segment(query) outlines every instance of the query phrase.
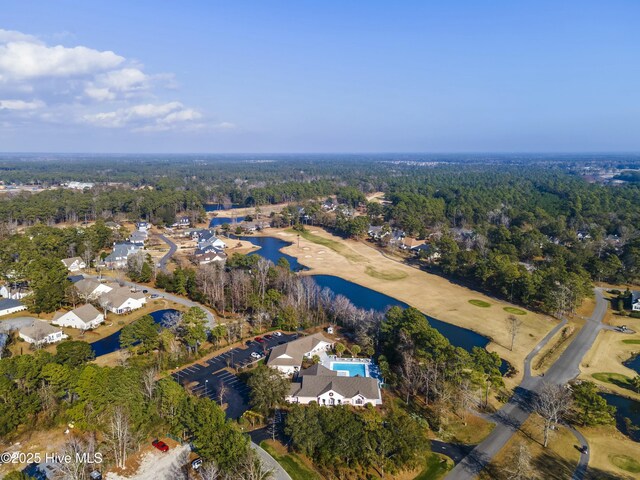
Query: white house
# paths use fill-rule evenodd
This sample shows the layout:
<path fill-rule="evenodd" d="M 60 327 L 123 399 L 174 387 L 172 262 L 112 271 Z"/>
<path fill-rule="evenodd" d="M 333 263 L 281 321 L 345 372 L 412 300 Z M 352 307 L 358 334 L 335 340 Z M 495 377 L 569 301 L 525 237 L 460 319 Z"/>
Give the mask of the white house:
<path fill-rule="evenodd" d="M 81 257 L 72 257 L 70 258 L 62 259 L 62 262 L 70 272 L 76 272 L 86 268 L 86 264 Z"/>
<path fill-rule="evenodd" d="M 150 229 L 151 225 L 147 222 L 141 221 L 136 224 L 136 228 L 141 231 L 145 231 L 145 232 Z"/>
<path fill-rule="evenodd" d="M 34 319 L 31 323 L 18 329 L 19 336 L 25 341 L 31 344 L 38 345 L 46 343 L 54 343 L 62 340 L 68 337 L 61 330 L 52 326 L 49 323 Z"/>
<path fill-rule="evenodd" d="M 86 304 L 71 311 L 65 312 L 57 312 L 52 321 L 52 324 L 64 327 L 76 328 L 82 330 L 87 330 L 95 328 L 103 322 L 104 322 L 104 318 L 103 314 L 90 304 Z"/>
<path fill-rule="evenodd" d="M 121 314 L 125 314 L 143 307 L 146 303 L 146 296 L 141 292 L 132 292 L 125 287 L 121 287 L 112 290 L 100 296 L 99 301 L 102 306 L 112 313 Z"/>
<path fill-rule="evenodd" d="M 15 299 L 8 299 L 0 299 L 0 316 L 8 315 L 16 312 L 23 311 L 28 308 L 19 301 Z"/>
<path fill-rule="evenodd" d="M 274 347 L 271 351 L 266 364 L 271 367 L 276 369 L 285 374 L 291 375 L 300 370 L 304 357 L 310 358 L 317 354 L 326 351 L 333 346 L 333 341 L 327 338 L 321 334 L 317 333 Z"/>
<path fill-rule="evenodd" d="M 293 403 L 308 404 L 314 401 L 323 406 L 346 405 L 363 406 L 367 404 L 378 405 L 382 404 L 382 399 L 378 381 L 373 377 L 347 376 L 341 376 L 336 372 L 325 367 L 320 364 L 316 364 L 310 368 L 300 371 L 296 380 L 291 384 L 290 391 L 286 398 L 288 402 Z"/>
<path fill-rule="evenodd" d="M 112 290 L 112 287 L 106 284 L 101 283 L 93 279 L 85 278 L 74 283 L 74 285 L 77 290 L 82 297 L 88 300 L 93 300 L 99 297 L 99 296 Z"/>
<path fill-rule="evenodd" d="M 28 284 L 25 282 L 16 282 L 18 283 L 5 284 L 0 287 L 0 297 L 10 299 L 19 300 L 31 294 L 33 292 L 28 288 Z"/>
<path fill-rule="evenodd" d="M 632 295 L 632 311 L 640 311 L 640 296 L 637 292 L 633 292 Z"/>

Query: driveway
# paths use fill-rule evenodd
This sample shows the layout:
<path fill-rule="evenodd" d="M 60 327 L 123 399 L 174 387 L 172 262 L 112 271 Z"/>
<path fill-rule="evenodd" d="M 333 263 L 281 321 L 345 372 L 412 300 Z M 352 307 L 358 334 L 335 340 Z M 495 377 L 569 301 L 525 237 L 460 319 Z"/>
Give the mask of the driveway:
<path fill-rule="evenodd" d="M 551 331 L 527 357 L 525 364 L 525 372 L 523 381 L 516 389 L 513 396 L 493 417 L 497 424 L 493 431 L 460 462 L 451 471 L 446 478 L 450 480 L 472 480 L 491 462 L 494 457 L 506 444 L 532 413 L 531 402 L 532 396 L 539 392 L 543 384 L 542 377 L 532 377 L 530 373 L 530 362 L 533 357 L 551 337 Z M 607 310 L 608 303 L 600 290 L 596 289 L 596 306 L 591 316 L 556 362 L 548 370 L 543 381 L 563 385 L 576 377 L 580 372 L 580 364 L 584 356 L 592 346 L 599 332 L 603 327 L 602 321 Z M 582 480 L 586 473 L 590 455 L 582 455 L 573 476 L 573 480 Z M 586 444 L 586 439 L 575 430 L 579 442 Z M 553 329 L 557 330 L 567 321 L 564 321 Z"/>
<path fill-rule="evenodd" d="M 163 272 L 167 272 L 166 266 L 168 262 L 177 250 L 177 245 L 171 240 L 162 234 L 157 234 L 157 237 L 163 241 L 169 246 L 169 250 L 158 262 L 158 266 Z"/>
<path fill-rule="evenodd" d="M 145 454 L 136 473 L 128 477 L 114 473 L 107 473 L 106 480 L 174 480 L 186 478 L 185 473 L 182 467 L 189 462 L 190 447 L 186 445 L 179 445 L 166 452 L 154 451 L 150 451 Z"/>

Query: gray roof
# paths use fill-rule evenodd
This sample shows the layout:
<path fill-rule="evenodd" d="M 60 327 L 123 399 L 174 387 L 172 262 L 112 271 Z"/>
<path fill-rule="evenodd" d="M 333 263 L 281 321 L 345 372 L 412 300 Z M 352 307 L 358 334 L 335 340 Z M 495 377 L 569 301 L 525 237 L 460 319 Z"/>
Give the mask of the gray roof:
<path fill-rule="evenodd" d="M 71 311 L 80 319 L 85 322 L 89 322 L 96 319 L 95 318 L 101 314 L 92 304 L 86 304 Z M 70 312 L 57 312 L 54 316 L 54 320 L 56 320 Z"/>
<path fill-rule="evenodd" d="M 299 372 L 298 377 L 308 375 L 332 376 L 337 377 L 338 373 L 335 371 L 325 367 L 319 363 L 310 367 Z"/>
<path fill-rule="evenodd" d="M 0 310 L 3 310 L 17 307 L 21 306 L 25 306 L 21 302 L 15 299 L 0 299 Z"/>
<path fill-rule="evenodd" d="M 53 327 L 53 326 L 46 322 L 34 319 L 34 320 L 31 324 L 26 326 L 19 329 L 20 333 L 31 338 L 35 340 L 39 340 L 49 335 L 54 333 L 61 332 L 60 328 Z"/>
<path fill-rule="evenodd" d="M 70 267 L 74 262 L 83 263 L 84 263 L 83 259 L 81 257 L 77 256 L 75 257 L 73 257 L 62 259 L 62 262 L 66 265 L 64 266 Z"/>
<path fill-rule="evenodd" d="M 275 347 L 272 349 L 267 361 L 267 365 L 278 366 L 297 366 L 301 365 L 304 355 L 317 347 L 320 342 L 326 342 L 332 344 L 332 340 L 327 338 L 320 333 L 316 333 Z"/>
<path fill-rule="evenodd" d="M 326 375 L 317 375 L 308 374 L 298 377 L 302 380 L 298 383 L 293 383 L 290 390 L 290 396 L 311 397 L 316 397 L 329 391 L 333 391 L 347 398 L 353 398 L 359 394 L 368 399 L 374 399 L 379 398 L 379 389 L 377 380 L 370 377 L 357 377 Z"/>
<path fill-rule="evenodd" d="M 101 285 L 100 282 L 90 278 L 84 278 L 74 283 L 75 286 L 81 295 L 90 295 Z"/>

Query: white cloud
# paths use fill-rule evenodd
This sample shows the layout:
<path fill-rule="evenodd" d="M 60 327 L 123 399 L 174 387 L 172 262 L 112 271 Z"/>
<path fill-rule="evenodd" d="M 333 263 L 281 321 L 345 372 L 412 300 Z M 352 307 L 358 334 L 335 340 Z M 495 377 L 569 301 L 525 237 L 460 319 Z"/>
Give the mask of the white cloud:
<path fill-rule="evenodd" d="M 131 127 L 137 130 L 151 131 L 154 130 L 166 130 L 202 118 L 202 114 L 194 109 L 187 108 L 179 102 L 170 102 L 163 104 L 142 104 L 107 112 L 101 112 L 93 114 L 84 115 L 83 120 L 94 125 L 109 128 L 116 128 Z"/>
<path fill-rule="evenodd" d="M 39 109 L 45 107 L 45 103 L 40 100 L 26 101 L 25 100 L 13 100 L 0 100 L 0 111 L 5 110 L 23 111 L 30 110 L 34 110 Z"/>
<path fill-rule="evenodd" d="M 170 93 L 174 95 L 178 85 L 172 73 L 149 74 L 145 72 L 143 66 L 109 50 L 102 51 L 84 46 L 49 45 L 40 38 L 20 32 L 0 29 L 0 99 L 0 111 L 4 122 L 15 121 L 16 125 L 26 126 L 29 121 L 60 125 L 78 123 L 98 128 L 126 129 L 130 131 L 164 131 L 172 129 L 191 130 L 213 129 L 218 130 L 228 130 L 236 127 L 227 121 L 216 124 L 203 121 L 204 116 L 200 111 L 163 97 Z"/>
<path fill-rule="evenodd" d="M 70 48 L 59 45 L 50 47 L 38 42 L 25 40 L 17 41 L 13 40 L 0 45 L 0 80 L 6 81 L 38 78 L 45 77 L 68 77 L 92 74 L 114 68 L 123 63 L 125 59 L 111 51 L 100 51 L 81 46 Z"/>

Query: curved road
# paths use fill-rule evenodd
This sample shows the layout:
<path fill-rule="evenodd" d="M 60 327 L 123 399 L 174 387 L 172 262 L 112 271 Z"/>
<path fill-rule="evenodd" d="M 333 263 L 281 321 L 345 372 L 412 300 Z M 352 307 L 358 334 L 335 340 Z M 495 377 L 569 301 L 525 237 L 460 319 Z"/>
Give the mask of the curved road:
<path fill-rule="evenodd" d="M 535 355 L 567 321 L 563 319 L 535 348 L 526 358 L 524 377 L 509 402 L 493 415 L 497 425 L 487 438 L 477 446 L 459 463 L 454 467 L 446 478 L 450 480 L 470 480 L 476 477 L 491 461 L 494 457 L 507 443 L 513 435 L 528 418 L 531 413 L 531 398 L 540 391 L 542 384 L 542 377 L 532 377 L 530 371 L 530 362 Z M 596 306 L 592 314 L 570 344 L 558 359 L 546 372 L 544 381 L 561 385 L 565 384 L 576 377 L 580 372 L 579 366 L 584 356 L 592 346 L 600 330 L 604 327 L 602 320 L 607 310 L 607 302 L 600 290 L 595 289 Z M 572 480 L 582 480 L 586 472 L 590 453 L 582 454 Z M 572 428 L 574 435 L 586 446 L 586 439 Z"/>
<path fill-rule="evenodd" d="M 158 261 L 158 266 L 163 272 L 167 273 L 166 265 L 173 255 L 177 250 L 177 245 L 171 240 L 164 235 L 160 234 L 157 234 L 157 237 L 164 241 L 169 247 L 169 251 Z"/>

